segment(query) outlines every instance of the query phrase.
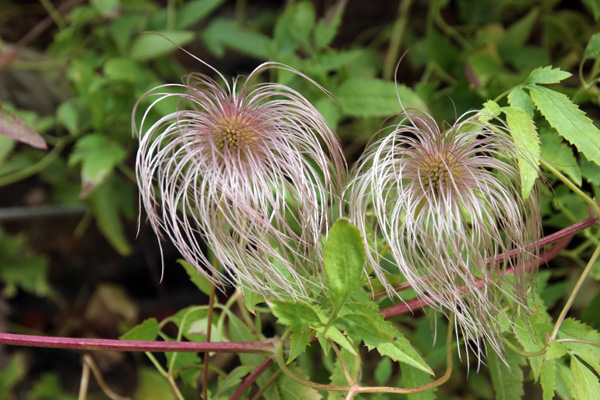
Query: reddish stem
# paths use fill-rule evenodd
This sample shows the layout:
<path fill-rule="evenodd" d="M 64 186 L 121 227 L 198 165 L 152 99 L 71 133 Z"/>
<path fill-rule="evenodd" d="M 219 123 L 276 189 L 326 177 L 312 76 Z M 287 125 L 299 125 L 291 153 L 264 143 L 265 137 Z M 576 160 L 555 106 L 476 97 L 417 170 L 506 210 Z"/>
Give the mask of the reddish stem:
<path fill-rule="evenodd" d="M 246 378 L 242 384 L 233 394 L 230 398 L 230 400 L 236 400 L 240 398 L 244 393 L 254 382 L 263 372 L 267 370 L 274 361 L 272 358 L 268 358 L 254 371 Z"/>
<path fill-rule="evenodd" d="M 188 352 L 203 352 L 210 351 L 228 353 L 269 353 L 273 348 L 271 341 L 244 342 L 214 342 L 210 343 L 182 342 L 135 341 L 119 340 L 71 338 L 40 336 L 0 333 L 0 343 L 13 345 L 88 350 L 144 351 L 157 352 L 173 351 Z M 546 262 L 560 253 L 569 243 L 573 234 L 596 224 L 600 219 L 596 217 L 589 217 L 587 219 L 546 237 L 536 244 L 541 247 L 559 241 L 561 241 L 546 251 L 541 252 L 536 264 L 540 264 Z M 380 311 L 386 319 L 413 311 L 429 304 L 428 298 L 422 298 L 409 301 Z M 268 358 L 253 373 L 249 375 L 231 399 L 236 399 L 272 364 L 272 359 Z M 530 268 L 534 264 L 530 262 L 524 268 Z M 513 273 L 512 269 L 507 269 L 506 274 Z M 479 280 L 475 285 L 480 285 Z"/>
<path fill-rule="evenodd" d="M 242 342 L 180 342 L 146 341 L 106 339 L 79 338 L 57 337 L 0 333 L 0 343 L 4 344 L 35 347 L 87 350 L 99 350 L 165 352 L 169 351 L 188 352 L 210 352 L 233 353 L 271 353 L 273 346 L 272 341 Z"/>
<path fill-rule="evenodd" d="M 569 237 L 576 233 L 594 225 L 600 221 L 599 217 L 591 216 L 582 221 L 574 224 L 564 229 L 549 235 L 545 237 L 533 244 L 529 245 L 529 247 L 536 247 L 540 248 L 556 242 L 564 238 Z M 500 254 L 496 259 L 497 262 L 501 262 L 507 257 L 512 258 L 517 254 L 517 250 L 512 250 L 507 253 Z M 412 286 L 407 282 L 405 282 L 394 286 L 394 290 L 398 292 L 410 289 Z M 388 295 L 387 291 L 382 291 L 374 293 L 373 298 L 376 299 Z M 423 281 L 429 280 L 429 277 L 422 277 Z M 488 265 L 492 261 L 488 260 Z"/>
<path fill-rule="evenodd" d="M 410 312 L 428 305 L 431 300 L 427 297 L 411 300 L 388 308 L 380 311 L 386 319 Z M 544 263 L 555 257 L 568 245 L 572 238 L 571 236 L 565 237 L 549 249 L 541 252 L 537 260 L 528 262 L 524 266 L 525 270 L 531 269 L 533 265 L 539 266 L 539 265 Z M 484 280 L 478 280 L 473 284 L 477 287 L 482 286 Z M 505 274 L 513 274 L 514 270 L 510 268 L 505 271 Z"/>

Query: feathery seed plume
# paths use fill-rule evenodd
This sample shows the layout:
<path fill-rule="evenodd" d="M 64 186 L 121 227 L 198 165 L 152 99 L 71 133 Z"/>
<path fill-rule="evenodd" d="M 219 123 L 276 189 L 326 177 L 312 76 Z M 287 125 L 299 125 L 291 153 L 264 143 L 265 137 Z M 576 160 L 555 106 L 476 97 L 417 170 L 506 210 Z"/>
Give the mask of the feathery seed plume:
<path fill-rule="evenodd" d="M 321 249 L 319 242 L 339 204 L 339 197 L 347 171 L 339 140 L 320 113 L 301 94 L 286 86 L 275 83 L 255 83 L 261 73 L 274 69 L 286 70 L 303 77 L 328 94 L 323 88 L 296 70 L 278 63 L 263 63 L 245 79 L 238 77 L 231 84 L 217 71 L 199 59 L 219 76 L 223 84 L 204 74 L 194 73 L 186 76 L 183 84 L 171 84 L 160 86 L 146 93 L 138 102 L 134 110 L 134 131 L 140 136 L 136 169 L 142 201 L 152 228 L 161 238 L 165 236 L 173 242 L 184 258 L 208 278 L 221 286 L 227 283 L 250 290 L 269 298 L 306 298 L 309 288 L 320 288 Z M 177 110 L 151 124 L 147 122 L 162 102 L 172 98 L 179 100 Z M 216 271 L 202 250 L 203 241 L 211 248 L 225 272 Z M 138 128 L 135 124 L 135 114 L 141 100 L 152 97 L 152 104 L 145 110 Z"/>
<path fill-rule="evenodd" d="M 480 120 L 481 113 L 468 113 L 446 129 L 440 128 L 431 116 L 425 113 L 410 112 L 402 115 L 402 121 L 386 136 L 368 146 L 354 171 L 347 193 L 351 217 L 367 239 L 369 265 L 389 292 L 393 290 L 380 266 L 380 257 L 377 253 L 377 237 L 383 238 L 389 247 L 388 259 L 395 264 L 419 296 L 431 298 L 431 307 L 435 310 L 454 313 L 457 326 L 480 360 L 488 346 L 501 355 L 503 348 L 500 335 L 500 316 L 507 316 L 500 303 L 501 296 L 507 296 L 526 309 L 527 274 L 523 265 L 537 256 L 537 250 L 526 247 L 539 238 L 541 227 L 536 189 L 525 202 L 521 196 L 517 157 L 522 150 L 515 145 L 506 126 L 500 121 L 494 126 Z M 515 271 L 515 282 L 511 286 L 503 274 L 511 266 Z M 509 250 L 514 250 L 514 257 L 498 257 Z"/>

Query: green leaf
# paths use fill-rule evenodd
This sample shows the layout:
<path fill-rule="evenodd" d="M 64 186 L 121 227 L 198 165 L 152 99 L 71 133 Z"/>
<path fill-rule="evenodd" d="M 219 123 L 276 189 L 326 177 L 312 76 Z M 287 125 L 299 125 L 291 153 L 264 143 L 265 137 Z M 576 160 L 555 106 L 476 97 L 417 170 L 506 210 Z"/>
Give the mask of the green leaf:
<path fill-rule="evenodd" d="M 526 201 L 532 190 L 539 175 L 539 161 L 541 153 L 540 143 L 535 124 L 532 118 L 526 111 L 519 107 L 503 107 L 502 110 L 505 114 L 506 118 L 513 140 L 517 146 L 523 150 L 519 157 L 518 162 L 521 178 L 521 195 Z"/>
<path fill-rule="evenodd" d="M 600 31 L 599 33 L 595 33 L 590 39 L 587 44 L 584 55 L 584 58 L 589 59 L 595 59 L 600 58 Z"/>
<path fill-rule="evenodd" d="M 598 0 L 582 0 L 582 1 L 592 13 L 595 21 L 597 21 L 600 17 L 600 1 Z"/>
<path fill-rule="evenodd" d="M 55 400 L 76 400 L 78 396 L 65 394 L 64 395 L 58 375 L 54 372 L 46 372 L 35 382 L 31 390 L 27 394 L 26 398 L 30 400 L 46 400 L 50 399 Z"/>
<path fill-rule="evenodd" d="M 202 38 L 208 49 L 218 57 L 223 57 L 227 47 L 256 58 L 264 60 L 269 58 L 268 48 L 269 38 L 261 33 L 252 31 L 241 27 L 233 20 L 221 18 L 214 18 L 208 26 L 202 31 Z"/>
<path fill-rule="evenodd" d="M 107 17 L 119 11 L 120 4 L 120 0 L 90 0 L 90 3 L 95 10 L 100 13 L 103 17 Z"/>
<path fill-rule="evenodd" d="M 196 0 L 194 1 L 184 2 L 179 6 L 179 10 L 177 13 L 177 28 L 182 29 L 188 29 L 208 15 L 221 5 L 226 0 Z"/>
<path fill-rule="evenodd" d="M 182 47 L 193 41 L 195 37 L 195 32 L 186 30 L 176 31 L 172 31 L 158 31 L 151 33 L 143 33 L 136 37 L 132 44 L 129 55 L 133 60 L 144 61 L 151 60 L 168 54 L 177 49 L 178 46 Z"/>
<path fill-rule="evenodd" d="M 311 336 L 308 331 L 304 330 L 295 330 L 290 337 L 290 351 L 287 363 L 291 362 L 304 352 L 307 346 L 309 345 Z"/>
<path fill-rule="evenodd" d="M 285 374 L 280 374 L 277 379 L 276 384 L 276 390 L 280 400 L 318 400 L 322 398 L 322 395 L 315 389 L 300 383 Z M 293 364 L 288 367 L 294 374 L 303 378 L 308 378 L 307 374 L 305 373 Z"/>
<path fill-rule="evenodd" d="M 0 393 L 4 393 L 5 396 L 12 392 L 14 386 L 26 376 L 26 362 L 24 354 L 16 353 L 10 359 L 0 370 Z"/>
<path fill-rule="evenodd" d="M 507 349 L 506 354 L 506 360 L 508 367 L 494 351 L 490 351 L 488 355 L 488 364 L 490 369 L 490 373 L 497 400 L 516 400 L 521 399 L 524 394 L 523 385 L 523 373 L 519 365 L 520 361 L 522 357 L 515 353 Z"/>
<path fill-rule="evenodd" d="M 532 101 L 530 96 L 526 93 L 520 85 L 511 91 L 508 95 L 508 100 L 509 104 L 513 107 L 517 107 L 521 108 L 532 118 L 534 114 L 534 105 Z"/>
<path fill-rule="evenodd" d="M 242 378 L 252 372 L 253 368 L 250 366 L 242 365 L 235 368 L 226 375 L 223 379 L 219 379 L 217 390 L 215 394 L 215 398 L 219 398 L 221 396 L 228 398 L 232 395 L 235 390 L 240 386 Z"/>
<path fill-rule="evenodd" d="M 307 1 L 302 1 L 294 3 L 290 3 L 282 15 L 278 19 L 274 29 L 274 41 L 278 48 L 278 54 L 286 54 L 299 45 L 308 45 L 310 34 L 315 23 L 316 14 L 313 4 Z"/>
<path fill-rule="evenodd" d="M 400 364 L 402 375 L 402 387 L 413 388 L 425 385 L 431 383 L 433 380 L 432 376 L 426 374 L 422 371 L 405 364 Z M 436 398 L 435 392 L 437 388 L 432 389 L 407 395 L 408 400 L 432 400 Z"/>
<path fill-rule="evenodd" d="M 374 373 L 375 379 L 380 386 L 385 385 L 390 378 L 392 374 L 393 363 L 390 358 L 385 357 L 378 363 Z"/>
<path fill-rule="evenodd" d="M 558 83 L 563 80 L 573 75 L 569 72 L 563 71 L 559 68 L 553 68 L 550 66 L 545 67 L 541 67 L 537 68 L 531 72 L 527 80 L 526 79 L 525 85 L 542 84 L 553 84 Z"/>
<path fill-rule="evenodd" d="M 398 362 L 407 364 L 433 376 L 434 376 L 434 373 L 430 366 L 425 362 L 412 346 L 408 340 L 404 336 L 397 338 L 394 342 L 388 343 L 382 343 L 376 347 L 377 351 L 383 356 L 388 356 L 393 360 Z"/>
<path fill-rule="evenodd" d="M 572 144 L 590 160 L 600 165 L 600 132 L 586 115 L 565 95 L 543 87 L 533 86 L 529 88 L 531 96 L 539 111 L 558 132 L 562 136 Z"/>
<path fill-rule="evenodd" d="M 526 15 L 518 21 L 511 25 L 503 34 L 497 45 L 502 58 L 507 58 L 516 51 L 523 47 L 529 38 L 537 20 L 540 12 L 539 8 L 535 7 Z"/>
<path fill-rule="evenodd" d="M 563 338 L 583 340 L 595 343 L 600 343 L 600 333 L 585 324 L 571 318 L 569 318 L 564 321 L 559 330 L 558 337 L 562 339 Z M 568 341 L 566 342 L 561 342 L 565 349 L 571 353 L 576 355 L 589 364 L 600 374 L 600 346 L 588 343 L 583 343 L 575 341 Z"/>
<path fill-rule="evenodd" d="M 574 393 L 575 393 L 574 382 L 572 371 L 570 368 L 561 362 L 557 362 L 556 386 L 555 390 L 559 397 L 565 399 L 570 399 L 575 398 Z"/>
<path fill-rule="evenodd" d="M 600 291 L 594 297 L 587 305 L 581 316 L 582 321 L 588 324 L 595 329 L 600 329 L 600 313 L 597 311 L 600 310 Z M 597 268 L 599 274 L 600 274 L 600 263 L 597 262 L 594 266 L 594 268 Z M 600 276 L 598 276 L 596 279 L 600 280 Z"/>
<path fill-rule="evenodd" d="M 584 364 L 577 359 L 577 357 L 571 357 L 571 368 L 573 375 L 576 398 L 579 400 L 596 400 L 600 399 L 600 383 L 598 377 Z"/>
<path fill-rule="evenodd" d="M 399 97 L 406 109 L 411 108 L 419 109 L 423 111 L 429 110 L 423 100 L 411 89 L 404 85 L 371 78 L 351 78 L 341 84 L 336 93 L 336 100 L 341 106 L 346 115 L 359 117 L 376 116 L 388 116 L 398 114 L 403 111 L 399 102 Z"/>
<path fill-rule="evenodd" d="M 159 330 L 159 324 L 155 318 L 150 318 L 145 320 L 140 324 L 136 326 L 120 337 L 121 340 L 132 340 L 149 341 L 153 341 L 157 338 Z"/>
<path fill-rule="evenodd" d="M 175 400 L 176 397 L 168 381 L 153 368 L 144 367 L 139 369 L 138 370 L 137 388 L 133 397 L 136 399 L 155 400 Z"/>
<path fill-rule="evenodd" d="M 500 115 L 501 109 L 497 102 L 496 102 L 492 100 L 487 100 L 483 105 L 483 107 L 482 112 L 492 114 L 492 115 L 497 117 Z M 492 117 L 486 116 L 484 120 L 489 121 Z"/>
<path fill-rule="evenodd" d="M 189 277 L 191 282 L 206 295 L 210 295 L 212 286 L 212 283 L 190 263 L 182 259 L 178 259 L 177 261 L 185 270 Z"/>
<path fill-rule="evenodd" d="M 70 156 L 68 164 L 72 166 L 81 163 L 82 190 L 81 197 L 86 197 L 111 174 L 117 164 L 124 160 L 126 154 L 122 146 L 103 135 L 99 134 L 90 134 L 78 140 L 73 151 Z"/>
<path fill-rule="evenodd" d="M 347 219 L 339 219 L 330 229 L 324 251 L 324 268 L 327 276 L 329 288 L 328 294 L 335 308 L 338 309 L 361 283 L 361 280 L 365 263 L 365 252 L 363 240 L 359 230 L 355 226 L 351 225 Z"/>
<path fill-rule="evenodd" d="M 363 313 L 351 313 L 339 318 L 335 321 L 335 326 L 345 331 L 350 338 L 356 342 L 364 341 L 369 346 L 378 346 L 379 344 L 392 341 L 394 337 L 380 328 L 375 320 L 368 315 Z"/>
<path fill-rule="evenodd" d="M 123 222 L 118 210 L 117 203 L 118 197 L 109 181 L 102 184 L 94 191 L 90 197 L 91 208 L 96 218 L 97 223 L 100 230 L 113 247 L 122 255 L 127 255 L 131 253 L 132 249 L 126 237 Z"/>
<path fill-rule="evenodd" d="M 356 352 L 352 346 L 352 345 L 340 330 L 331 325 L 327 331 L 327 338 L 332 340 L 351 353 L 356 355 Z M 320 334 L 316 336 L 321 338 L 320 343 L 325 351 L 327 348 L 322 341 L 323 337 L 322 335 L 324 331 L 324 327 L 319 327 L 314 330 Z"/>
<path fill-rule="evenodd" d="M 273 313 L 278 319 L 278 323 L 292 327 L 301 330 L 310 327 L 317 327 L 323 325 L 316 311 L 312 307 L 320 308 L 315 305 L 310 306 L 304 303 L 297 303 L 278 301 L 271 301 L 269 304 Z"/>
<path fill-rule="evenodd" d="M 313 39 L 315 50 L 319 50 L 328 45 L 332 42 L 336 35 L 340 26 L 344 10 L 347 3 L 346 1 L 340 1 L 333 5 L 328 11 L 326 17 L 318 21 L 313 32 Z"/>
<path fill-rule="evenodd" d="M 600 166 L 588 160 L 584 156 L 580 156 L 580 170 L 583 177 L 591 184 L 600 186 Z"/>
<path fill-rule="evenodd" d="M 541 368 L 540 377 L 540 381 L 543 391 L 543 400 L 553 400 L 554 396 L 556 381 L 556 360 L 547 360 L 542 364 Z"/>
<path fill-rule="evenodd" d="M 523 347 L 525 351 L 532 352 L 536 352 L 543 348 L 544 348 L 545 342 L 530 329 L 527 322 L 517 316 L 514 321 L 515 323 L 515 327 L 514 332 L 519 342 Z M 537 381 L 540 375 L 540 371 L 542 367 L 543 356 L 528 357 L 534 378 Z"/>
<path fill-rule="evenodd" d="M 563 141 L 561 137 L 554 132 L 548 131 L 541 132 L 540 137 L 542 143 L 541 154 L 541 158 L 552 164 L 552 166 L 565 174 L 572 179 L 575 184 L 581 187 L 582 181 L 582 175 L 579 166 L 571 148 Z"/>
<path fill-rule="evenodd" d="M 106 77 L 138 86 L 146 85 L 149 81 L 155 79 L 154 77 L 146 66 L 141 65 L 141 63 L 136 62 L 127 57 L 121 57 L 117 58 L 111 58 L 106 61 L 103 67 L 103 72 Z"/>

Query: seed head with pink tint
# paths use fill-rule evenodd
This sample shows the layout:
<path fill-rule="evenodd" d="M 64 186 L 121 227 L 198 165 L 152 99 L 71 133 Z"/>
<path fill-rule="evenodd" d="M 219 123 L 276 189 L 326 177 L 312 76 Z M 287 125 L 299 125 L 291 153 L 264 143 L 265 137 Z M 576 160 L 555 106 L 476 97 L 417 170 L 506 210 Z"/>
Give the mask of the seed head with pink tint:
<path fill-rule="evenodd" d="M 286 70 L 308 80 L 303 74 L 281 64 L 267 63 L 260 66 L 245 79 L 237 78 L 231 85 L 215 70 L 223 84 L 206 75 L 197 73 L 187 76 L 183 84 L 161 86 L 148 92 L 139 100 L 152 99 L 150 106 L 144 111 L 140 124 L 133 129 L 139 133 L 140 145 L 136 167 L 141 196 L 150 224 L 159 236 L 169 238 L 187 261 L 196 266 L 200 272 L 221 286 L 227 283 L 255 292 L 268 298 L 305 299 L 311 289 L 322 288 L 321 237 L 327 230 L 333 216 L 339 213 L 339 196 L 347 171 L 339 140 L 320 113 L 302 96 L 291 88 L 275 83 L 256 83 L 260 74 L 268 70 Z M 172 98 L 178 99 L 178 109 L 150 124 L 148 120 L 162 102 Z M 216 270 L 206 256 L 203 244 L 208 245 L 224 269 Z"/>
<path fill-rule="evenodd" d="M 377 253 L 377 241 L 383 239 L 390 249 L 383 257 L 396 266 L 419 296 L 429 298 L 433 309 L 454 314 L 466 344 L 471 345 L 478 357 L 484 356 L 487 346 L 502 355 L 501 326 L 500 321 L 510 321 L 501 303 L 504 296 L 527 311 L 527 277 L 524 265 L 536 256 L 536 250 L 526 247 L 540 237 L 540 223 L 536 189 L 525 202 L 521 197 L 519 172 L 517 162 L 522 150 L 515 145 L 507 128 L 498 120 L 494 126 L 476 113 L 466 114 L 455 124 L 443 130 L 429 114 L 408 112 L 390 134 L 369 145 L 354 171 L 346 194 L 352 218 L 367 239 L 369 264 L 377 277 L 392 294 L 393 290 L 380 264 L 381 255 Z M 515 283 L 509 283 L 503 273 L 508 268 L 515 268 Z M 516 257 L 498 257 L 512 249 Z"/>

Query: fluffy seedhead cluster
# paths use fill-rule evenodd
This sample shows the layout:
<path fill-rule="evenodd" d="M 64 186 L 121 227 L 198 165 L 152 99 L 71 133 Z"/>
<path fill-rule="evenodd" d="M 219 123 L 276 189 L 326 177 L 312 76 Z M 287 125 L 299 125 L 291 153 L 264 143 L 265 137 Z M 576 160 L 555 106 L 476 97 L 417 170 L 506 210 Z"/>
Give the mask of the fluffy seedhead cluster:
<path fill-rule="evenodd" d="M 144 111 L 139 127 L 133 127 L 139 135 L 140 146 L 136 166 L 142 201 L 150 223 L 157 235 L 169 237 L 187 261 L 218 285 L 229 283 L 271 298 L 304 299 L 311 288 L 321 287 L 321 248 L 319 242 L 338 203 L 347 169 L 338 139 L 319 112 L 300 94 L 286 86 L 273 83 L 254 83 L 258 75 L 268 70 L 281 69 L 306 77 L 291 68 L 275 63 L 267 63 L 260 66 L 245 79 L 237 78 L 231 85 L 218 71 L 212 70 L 223 80 L 221 84 L 204 74 L 190 74 L 182 84 L 161 86 L 150 91 L 140 101 L 151 98 L 153 103 Z M 149 122 L 160 103 L 171 98 L 178 99 L 178 110 L 153 122 Z M 201 243 L 207 243 L 224 269 L 215 268 L 206 256 Z"/>
<path fill-rule="evenodd" d="M 439 311 L 453 313 L 467 344 L 471 345 L 478 357 L 484 355 L 487 344 L 501 355 L 503 347 L 500 336 L 500 317 L 506 314 L 500 305 L 501 296 L 507 296 L 518 305 L 526 306 L 526 263 L 536 256 L 536 250 L 526 246 L 539 238 L 540 229 L 536 190 L 526 202 L 522 200 L 517 159 L 521 151 L 511 140 L 510 132 L 500 123 L 494 126 L 482 121 L 477 113 L 467 114 L 454 125 L 443 129 L 428 114 L 408 112 L 390 134 L 369 145 L 354 171 L 347 196 L 351 217 L 367 239 L 369 263 L 377 277 L 391 293 L 395 293 L 380 265 L 380 259 L 384 257 L 394 264 L 419 295 L 431 299 L 431 307 Z M 378 236 L 390 247 L 384 256 L 377 251 Z M 509 284 L 504 273 L 509 268 L 515 269 L 514 282 Z M 499 256 L 511 250 L 514 258 Z"/>

